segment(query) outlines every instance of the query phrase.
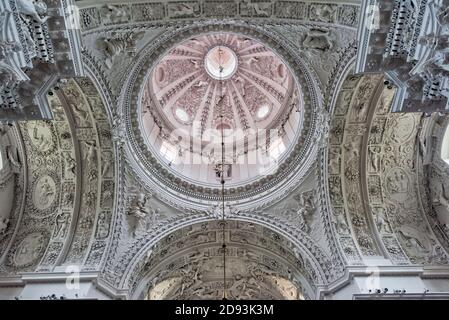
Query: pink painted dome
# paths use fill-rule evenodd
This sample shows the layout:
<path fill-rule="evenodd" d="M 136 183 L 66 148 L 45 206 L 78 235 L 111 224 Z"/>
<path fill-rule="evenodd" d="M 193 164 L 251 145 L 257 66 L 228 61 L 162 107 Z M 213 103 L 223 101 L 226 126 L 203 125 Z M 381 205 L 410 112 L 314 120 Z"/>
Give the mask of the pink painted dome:
<path fill-rule="evenodd" d="M 188 180 L 210 185 L 217 184 L 217 166 L 222 163 L 221 148 L 221 137 L 225 140 L 225 163 L 229 170 L 228 184 L 237 185 L 253 179 L 263 174 L 260 162 L 272 161 L 276 165 L 295 139 L 300 126 L 300 115 L 301 103 L 300 90 L 289 69 L 274 51 L 254 39 L 230 33 L 212 33 L 191 38 L 173 47 L 154 67 L 145 86 L 143 96 L 143 121 L 152 150 L 160 155 L 160 160 Z M 252 153 L 260 154 L 258 163 L 250 163 L 249 159 L 241 160 Z M 202 157 L 201 163 L 185 158 Z"/>

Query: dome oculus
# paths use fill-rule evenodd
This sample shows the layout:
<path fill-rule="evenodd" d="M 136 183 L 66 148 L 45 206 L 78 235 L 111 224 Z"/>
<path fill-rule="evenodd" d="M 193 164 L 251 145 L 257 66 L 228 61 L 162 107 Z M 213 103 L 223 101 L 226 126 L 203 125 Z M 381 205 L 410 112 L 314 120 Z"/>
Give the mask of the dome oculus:
<path fill-rule="evenodd" d="M 217 80 L 221 80 L 228 79 L 233 76 L 237 68 L 238 63 L 236 53 L 235 55 L 234 51 L 227 47 L 219 45 L 209 50 L 205 57 L 205 61 L 204 62 L 206 70 L 211 77 Z"/>

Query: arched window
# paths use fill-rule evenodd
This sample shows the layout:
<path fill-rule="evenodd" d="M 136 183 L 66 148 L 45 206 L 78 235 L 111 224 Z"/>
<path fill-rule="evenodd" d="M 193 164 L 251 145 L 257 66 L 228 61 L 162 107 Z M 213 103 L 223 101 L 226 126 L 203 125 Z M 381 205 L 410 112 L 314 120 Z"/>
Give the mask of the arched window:
<path fill-rule="evenodd" d="M 441 154 L 442 159 L 447 163 L 449 164 L 449 125 L 448 125 L 445 132 L 442 143 Z"/>

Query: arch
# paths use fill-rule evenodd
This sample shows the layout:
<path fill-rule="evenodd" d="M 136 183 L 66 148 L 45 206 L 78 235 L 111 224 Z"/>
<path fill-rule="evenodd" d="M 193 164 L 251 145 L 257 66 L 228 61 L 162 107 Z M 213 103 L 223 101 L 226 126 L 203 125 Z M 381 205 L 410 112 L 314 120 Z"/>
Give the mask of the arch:
<path fill-rule="evenodd" d="M 313 299 L 316 294 L 316 273 L 318 273 L 299 249 L 286 237 L 259 223 L 250 222 L 238 219 L 226 220 L 226 237 L 227 241 L 226 252 L 227 266 L 226 271 L 229 277 L 226 282 L 231 299 L 248 298 L 275 298 L 295 299 L 302 298 Z M 172 298 L 193 299 L 202 298 L 198 293 L 204 294 L 203 298 L 219 298 L 223 282 L 221 264 L 223 253 L 222 242 L 222 220 L 210 220 L 189 224 L 169 233 L 153 244 L 140 251 L 137 266 L 134 270 L 129 283 L 130 287 L 130 295 L 132 299 L 143 298 L 150 290 L 156 288 L 161 282 L 171 282 L 171 293 L 165 292 L 161 295 Z M 251 277 L 255 277 L 254 273 L 258 274 L 257 280 L 262 282 L 262 287 L 270 292 L 265 295 L 259 291 L 260 296 L 239 296 L 238 289 L 240 284 L 249 286 L 255 295 L 258 289 Z M 276 291 L 273 283 L 280 285 L 284 282 L 284 290 Z M 296 289 L 286 290 L 285 283 L 294 284 Z M 190 283 L 192 276 L 197 280 L 195 284 Z"/>

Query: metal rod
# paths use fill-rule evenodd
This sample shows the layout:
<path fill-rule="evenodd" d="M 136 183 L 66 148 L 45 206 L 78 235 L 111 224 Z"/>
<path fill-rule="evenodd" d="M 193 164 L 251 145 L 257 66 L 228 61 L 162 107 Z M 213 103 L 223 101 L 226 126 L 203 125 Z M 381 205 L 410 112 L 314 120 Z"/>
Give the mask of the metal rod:
<path fill-rule="evenodd" d="M 220 113 L 221 145 L 221 153 L 222 157 L 220 174 L 221 172 L 221 182 L 222 204 L 222 239 L 223 261 L 223 300 L 227 300 L 226 265 L 226 239 L 225 234 L 226 230 L 225 223 L 225 186 L 224 173 L 225 157 L 224 153 L 225 149 L 224 140 L 224 130 L 223 121 L 224 117 L 223 112 L 223 103 L 218 107 L 220 107 Z M 223 86 L 222 73 L 223 71 L 221 46 L 219 46 L 219 68 L 220 74 L 219 78 L 220 90 L 220 102 L 222 102 L 224 98 L 223 91 Z"/>

